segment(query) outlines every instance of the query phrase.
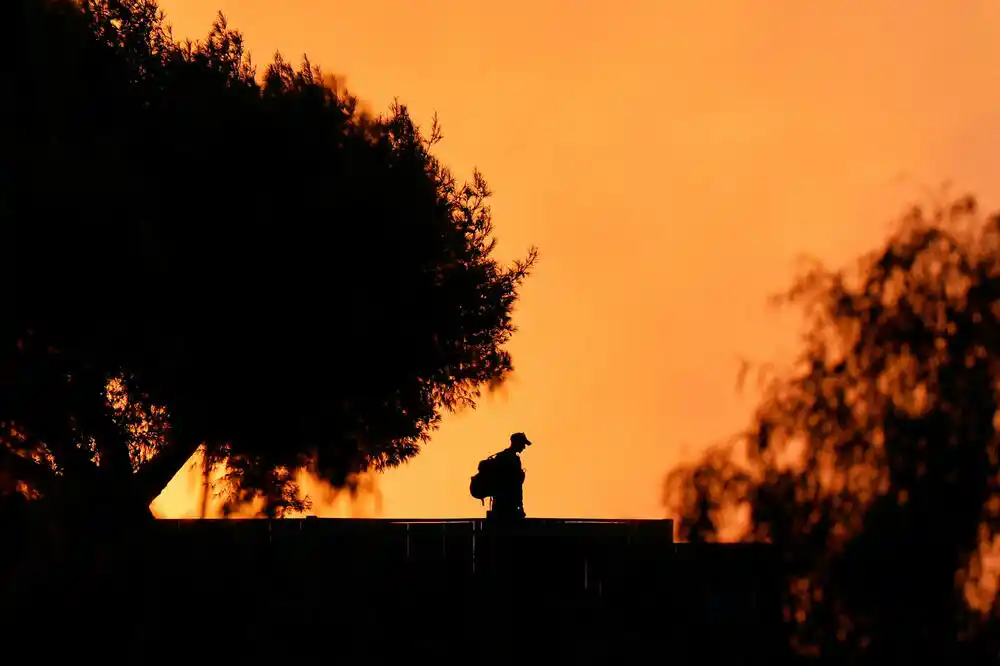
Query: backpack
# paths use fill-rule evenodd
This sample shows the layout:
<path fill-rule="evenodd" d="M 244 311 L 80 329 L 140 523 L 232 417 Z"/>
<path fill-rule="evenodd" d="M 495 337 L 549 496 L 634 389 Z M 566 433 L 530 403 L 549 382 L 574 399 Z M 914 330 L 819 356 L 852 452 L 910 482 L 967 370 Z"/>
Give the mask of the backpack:
<path fill-rule="evenodd" d="M 470 495 L 484 503 L 486 498 L 491 496 L 495 493 L 499 466 L 498 453 L 479 462 L 477 473 L 471 477 L 470 486 Z"/>

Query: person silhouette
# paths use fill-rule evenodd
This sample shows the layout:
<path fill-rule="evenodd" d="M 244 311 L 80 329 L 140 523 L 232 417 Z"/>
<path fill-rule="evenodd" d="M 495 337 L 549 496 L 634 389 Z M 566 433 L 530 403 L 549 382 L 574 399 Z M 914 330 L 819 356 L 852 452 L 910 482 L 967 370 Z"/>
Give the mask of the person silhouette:
<path fill-rule="evenodd" d="M 487 514 L 487 518 L 525 518 L 525 513 L 523 499 L 523 484 L 525 477 L 525 472 L 521 464 L 520 455 L 531 442 L 522 431 L 511 434 L 509 447 L 491 457 L 495 464 L 495 486 L 492 496 L 491 507 Z"/>

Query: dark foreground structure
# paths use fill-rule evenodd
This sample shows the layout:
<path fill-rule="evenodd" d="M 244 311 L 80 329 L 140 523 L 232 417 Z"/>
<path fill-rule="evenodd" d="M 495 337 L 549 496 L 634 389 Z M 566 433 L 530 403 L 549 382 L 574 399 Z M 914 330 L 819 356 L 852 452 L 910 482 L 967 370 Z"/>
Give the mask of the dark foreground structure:
<path fill-rule="evenodd" d="M 752 662 L 771 654 L 778 609 L 767 583 L 771 577 L 765 551 L 729 546 L 697 547 L 674 544 L 672 521 L 604 521 L 529 519 L 506 525 L 479 520 L 406 521 L 305 519 L 272 521 L 159 521 L 159 554 L 175 564 L 163 568 L 144 596 L 151 600 L 172 598 L 213 627 L 211 632 L 241 644 L 274 647 L 266 634 L 312 643 L 343 657 L 371 663 L 401 663 L 409 659 L 443 659 L 451 663 L 509 663 L 557 658 L 560 663 L 604 663 L 655 658 L 675 663 Z M 164 628 L 184 614 L 165 617 L 155 611 L 175 605 L 156 603 L 145 614 Z M 211 576 L 220 561 L 229 562 L 227 576 Z"/>
<path fill-rule="evenodd" d="M 103 564 L 104 575 L 117 568 L 114 584 L 84 585 L 65 599 L 61 622 L 73 617 L 78 633 L 111 640 L 105 653 L 123 652 L 130 663 L 163 663 L 219 658 L 253 664 L 298 659 L 371 664 L 399 664 L 426 661 L 467 664 L 552 663 L 757 663 L 777 653 L 779 612 L 769 551 L 754 547 L 673 544 L 673 522 L 528 519 L 502 525 L 480 520 L 308 520 L 227 520 L 157 521 L 128 562 Z M 88 624 L 90 616 L 127 619 L 126 625 L 140 628 L 127 634 Z"/>

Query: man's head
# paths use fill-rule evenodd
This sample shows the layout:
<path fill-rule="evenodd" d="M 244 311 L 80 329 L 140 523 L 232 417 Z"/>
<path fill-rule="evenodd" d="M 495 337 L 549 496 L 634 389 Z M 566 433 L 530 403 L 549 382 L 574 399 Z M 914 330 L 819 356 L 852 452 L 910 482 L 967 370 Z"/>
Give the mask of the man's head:
<path fill-rule="evenodd" d="M 519 453 L 523 451 L 526 447 L 531 445 L 531 443 L 523 432 L 518 432 L 511 435 L 510 440 L 512 449 Z"/>

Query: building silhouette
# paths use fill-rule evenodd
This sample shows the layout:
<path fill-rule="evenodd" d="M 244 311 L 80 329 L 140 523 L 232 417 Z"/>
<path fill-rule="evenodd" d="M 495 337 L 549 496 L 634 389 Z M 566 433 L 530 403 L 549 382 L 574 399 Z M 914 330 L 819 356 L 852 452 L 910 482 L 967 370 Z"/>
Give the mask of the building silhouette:
<path fill-rule="evenodd" d="M 279 655 L 324 653 L 371 663 L 392 663 L 429 658 L 450 663 L 510 663 L 541 658 L 577 663 L 616 663 L 658 655 L 667 663 L 752 663 L 776 654 L 780 614 L 773 563 L 766 547 L 674 544 L 672 521 L 616 521 L 529 519 L 501 527 L 482 520 L 369 520 L 307 519 L 158 521 L 148 554 L 149 574 L 135 580 L 134 595 L 151 629 L 142 641 L 182 655 L 186 642 L 161 637 L 197 636 L 199 627 L 213 636 L 225 636 L 227 651 Z"/>

